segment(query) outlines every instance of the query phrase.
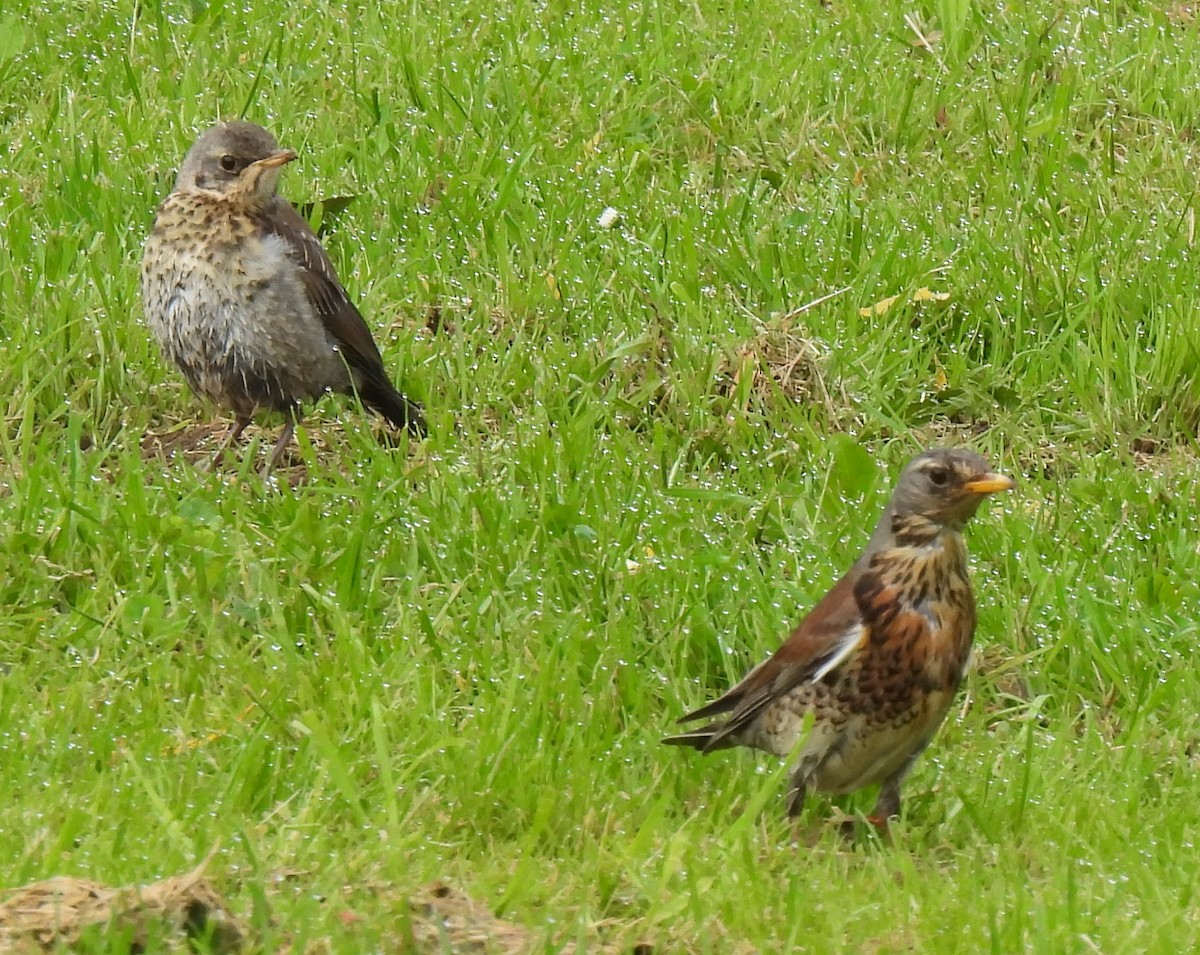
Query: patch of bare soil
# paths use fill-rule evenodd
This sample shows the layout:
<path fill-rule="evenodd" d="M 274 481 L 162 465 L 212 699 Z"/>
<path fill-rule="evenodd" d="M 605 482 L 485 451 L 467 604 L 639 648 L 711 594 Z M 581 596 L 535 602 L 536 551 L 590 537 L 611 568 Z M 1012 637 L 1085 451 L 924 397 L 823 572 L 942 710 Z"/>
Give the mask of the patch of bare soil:
<path fill-rule="evenodd" d="M 995 644 L 974 649 L 971 658 L 971 666 L 982 684 L 991 688 L 996 698 L 984 703 L 989 713 L 1009 710 L 1014 701 L 1026 703 L 1032 700 L 1034 696 L 1026 675 L 1026 667 L 1033 658 L 1033 654 L 1012 655 Z"/>
<path fill-rule="evenodd" d="M 144 432 L 139 446 L 143 461 L 184 462 L 200 470 L 238 471 L 246 455 L 253 453 L 252 471 L 262 473 L 282 432 L 283 422 L 268 416 L 262 423 L 254 421 L 233 444 L 228 443 L 234 422 L 223 419 L 204 423 L 178 422 Z M 313 415 L 300 425 L 322 468 L 332 471 L 346 470 L 352 455 L 341 420 Z M 309 476 L 297 443 L 294 438 L 280 464 L 270 473 L 274 479 L 294 487 L 306 482 Z M 362 426 L 372 428 L 382 448 L 394 447 L 399 439 L 384 423 L 371 417 Z"/>
<path fill-rule="evenodd" d="M 402 901 L 407 907 L 407 929 L 400 940 L 400 950 L 425 955 L 523 955 L 548 951 L 545 933 L 497 917 L 484 905 L 471 899 L 460 891 L 440 882 L 435 882 Z M 653 955 L 653 946 L 643 943 L 628 945 L 607 944 L 589 943 L 584 950 L 605 955 Z M 552 949 L 565 955 L 576 955 L 582 951 L 574 942 Z M 350 926 L 359 919 L 353 912 L 344 912 L 341 917 L 344 924 Z M 396 920 L 403 924 L 403 917 Z"/>
<path fill-rule="evenodd" d="M 31 955 L 72 947 L 90 930 L 110 933 L 127 940 L 131 953 L 143 950 L 150 939 L 176 939 L 178 951 L 190 951 L 187 939 L 203 939 L 208 951 L 221 954 L 241 951 L 247 937 L 244 927 L 232 916 L 223 900 L 202 877 L 207 860 L 191 872 L 146 885 L 115 888 L 94 882 L 62 876 L 14 890 L 0 902 L 0 955 Z"/>
<path fill-rule="evenodd" d="M 979 437 L 986 433 L 991 427 L 990 423 L 982 420 L 966 422 L 953 420 L 940 415 L 912 429 L 915 445 L 925 448 L 936 447 L 974 447 Z"/>
<path fill-rule="evenodd" d="M 229 955 L 255 949 L 257 943 L 203 876 L 209 859 L 191 872 L 155 883 L 117 888 L 77 878 L 58 877 L 13 890 L 0 903 L 0 955 L 32 955 L 72 949 L 85 939 L 120 939 L 121 949 L 140 953 L 153 943 L 155 950 L 186 952 L 201 951 Z M 546 934 L 497 917 L 487 907 L 439 881 L 410 896 L 398 894 L 393 926 L 400 931 L 391 937 L 399 951 L 419 955 L 520 955 L 547 951 Z M 654 947 L 644 943 L 622 945 L 597 943 L 586 945 L 586 951 L 611 955 L 653 955 Z M 318 939 L 305 946 L 303 955 L 317 955 L 332 950 L 330 939 Z M 348 909 L 337 913 L 337 918 L 348 931 L 365 918 Z M 572 941 L 554 951 L 574 955 L 582 950 Z M 297 954 L 287 943 L 281 953 Z"/>
<path fill-rule="evenodd" d="M 1178 473 L 1195 473 L 1198 468 L 1198 463 L 1194 443 L 1168 442 L 1148 436 L 1134 438 L 1130 444 L 1130 452 L 1136 467 L 1163 476 L 1167 476 Z"/>
<path fill-rule="evenodd" d="M 177 423 L 156 431 L 147 430 L 142 437 L 140 450 L 143 461 L 160 460 L 166 462 L 180 460 L 200 470 L 237 470 L 244 455 L 250 453 L 247 446 L 257 426 L 252 424 L 234 444 L 228 442 L 234 422 L 220 420 L 204 424 Z M 275 479 L 292 487 L 305 483 L 307 473 L 293 442 L 279 466 L 271 472 Z M 274 432 L 263 430 L 252 466 L 257 473 L 263 473 L 282 425 L 278 425 Z"/>
<path fill-rule="evenodd" d="M 158 431 L 147 430 L 143 434 L 140 446 L 142 459 L 146 461 L 182 459 L 194 465 L 204 461 L 211 461 L 225 442 L 233 426 L 233 422 L 217 421 L 203 424 L 177 423 Z"/>
<path fill-rule="evenodd" d="M 1200 10 L 1200 4 L 1192 0 L 1183 0 L 1183 2 L 1167 2 L 1164 7 L 1164 12 L 1168 20 L 1174 25 L 1187 28 L 1197 20 L 1197 15 Z"/>

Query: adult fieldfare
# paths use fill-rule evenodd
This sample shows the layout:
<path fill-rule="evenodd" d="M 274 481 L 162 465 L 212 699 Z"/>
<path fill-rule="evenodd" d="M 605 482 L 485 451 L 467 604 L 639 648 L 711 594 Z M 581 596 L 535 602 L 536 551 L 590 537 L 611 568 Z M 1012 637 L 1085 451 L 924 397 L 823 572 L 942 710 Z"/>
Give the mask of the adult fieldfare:
<path fill-rule="evenodd" d="M 366 322 L 341 286 L 332 264 L 310 226 L 275 189 L 283 165 L 297 158 L 293 150 L 281 150 L 273 136 L 259 125 L 229 121 L 202 134 L 185 157 L 173 192 L 161 204 L 145 246 L 142 267 L 142 292 L 146 322 L 165 355 L 177 365 L 193 390 L 236 414 L 236 424 L 228 439 L 233 442 L 259 411 L 282 412 L 288 417 L 268 467 L 277 466 L 290 441 L 304 401 L 328 392 L 353 393 L 396 426 L 422 437 L 427 429 L 420 408 L 393 387 Z"/>
<path fill-rule="evenodd" d="M 809 788 L 838 795 L 883 782 L 870 820 L 883 828 L 899 813 L 901 782 L 946 715 L 967 663 L 977 619 L 961 530 L 985 496 L 1014 487 L 1013 479 L 991 471 L 983 458 L 969 451 L 936 449 L 917 455 L 905 468 L 863 555 L 804 619 L 775 654 L 719 699 L 683 717 L 680 722 L 722 716 L 716 722 L 662 742 L 693 747 L 704 753 L 742 745 L 785 757 L 795 751 L 810 713 L 811 727 L 791 772 L 788 813 L 797 816 Z"/>

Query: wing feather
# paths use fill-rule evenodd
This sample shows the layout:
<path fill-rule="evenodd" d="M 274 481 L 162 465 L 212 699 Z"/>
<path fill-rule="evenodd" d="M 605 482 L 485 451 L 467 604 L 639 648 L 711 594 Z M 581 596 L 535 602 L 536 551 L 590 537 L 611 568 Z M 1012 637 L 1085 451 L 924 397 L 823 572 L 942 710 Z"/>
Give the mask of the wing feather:
<path fill-rule="evenodd" d="M 842 577 L 796 628 L 774 655 L 756 667 L 738 684 L 717 700 L 682 717 L 679 722 L 689 722 L 726 713 L 731 714 L 714 734 L 706 749 L 717 748 L 724 739 L 753 723 L 764 707 L 797 686 L 823 678 L 843 664 L 870 636 L 855 599 L 855 590 L 865 571 L 860 562 Z"/>
<path fill-rule="evenodd" d="M 401 394 L 388 377 L 379 349 L 362 315 L 346 293 L 325 250 L 305 219 L 284 199 L 278 196 L 260 221 L 262 227 L 285 242 L 293 259 L 300 267 L 299 276 L 309 302 L 353 373 L 355 387 L 364 403 L 382 414 L 397 427 L 406 427 L 419 438 L 427 431 L 420 405 Z"/>
<path fill-rule="evenodd" d="M 390 387 L 379 350 L 362 315 L 346 293 L 326 252 L 308 224 L 285 199 L 278 197 L 259 222 L 263 228 L 283 240 L 297 263 L 301 268 L 300 277 L 308 298 L 326 330 L 338 345 L 350 367 L 363 374 L 368 380 L 381 379 Z"/>

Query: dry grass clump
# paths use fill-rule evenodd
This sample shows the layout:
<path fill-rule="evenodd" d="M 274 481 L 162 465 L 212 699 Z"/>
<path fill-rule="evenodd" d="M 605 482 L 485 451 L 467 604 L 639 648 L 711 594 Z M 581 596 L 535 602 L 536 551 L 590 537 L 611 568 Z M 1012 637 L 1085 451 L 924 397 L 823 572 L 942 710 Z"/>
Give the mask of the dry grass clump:
<path fill-rule="evenodd" d="M 211 953 L 231 953 L 240 951 L 247 937 L 245 930 L 229 911 L 224 901 L 202 877 L 208 859 L 193 871 L 154 883 L 118 888 L 76 878 L 58 877 L 13 890 L 0 904 L 0 955 L 28 955 L 76 946 L 89 930 L 127 939 L 130 952 L 143 951 L 152 939 L 175 940 L 171 950 L 190 951 L 188 939 L 202 939 Z"/>
<path fill-rule="evenodd" d="M 727 394 L 751 400 L 763 407 L 769 407 L 777 402 L 780 395 L 793 402 L 822 408 L 827 421 L 836 425 L 846 425 L 853 416 L 853 403 L 842 382 L 829 372 L 831 353 L 827 345 L 811 335 L 799 324 L 799 312 L 775 314 L 766 320 L 757 319 L 754 334 L 738 346 L 734 353 L 726 358 L 721 369 L 728 383 Z"/>
<path fill-rule="evenodd" d="M 433 883 L 409 900 L 412 941 L 416 951 L 433 955 L 522 955 L 546 950 L 546 939 L 539 934 L 519 925 L 495 917 L 488 908 L 443 883 Z M 631 946 L 588 945 L 586 950 L 604 955 L 651 955 L 653 949 L 648 943 Z M 573 942 L 557 950 L 564 955 L 573 955 L 580 950 Z"/>

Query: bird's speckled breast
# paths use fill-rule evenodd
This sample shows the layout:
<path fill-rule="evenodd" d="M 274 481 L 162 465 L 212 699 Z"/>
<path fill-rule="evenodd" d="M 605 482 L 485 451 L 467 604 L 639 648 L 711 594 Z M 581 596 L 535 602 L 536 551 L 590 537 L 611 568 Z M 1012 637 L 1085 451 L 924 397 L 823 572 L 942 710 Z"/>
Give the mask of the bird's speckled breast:
<path fill-rule="evenodd" d="M 221 199 L 201 193 L 174 193 L 161 204 L 144 250 L 142 286 L 146 322 L 164 354 L 178 366 L 194 390 L 241 415 L 252 415 L 259 409 L 285 410 L 326 390 L 347 390 L 350 381 L 346 366 L 308 300 L 298 274 L 299 267 L 280 238 L 260 230 L 251 218 Z"/>
<path fill-rule="evenodd" d="M 910 701 L 932 691 L 957 689 L 968 657 L 976 623 L 975 605 L 967 574 L 966 552 L 961 535 L 948 529 L 927 546 L 893 548 L 880 552 L 870 561 L 873 573 L 863 578 L 855 594 L 871 632 L 869 650 L 856 656 L 858 692 L 871 697 L 873 709 L 894 712 L 906 705 L 904 688 L 910 689 Z"/>

